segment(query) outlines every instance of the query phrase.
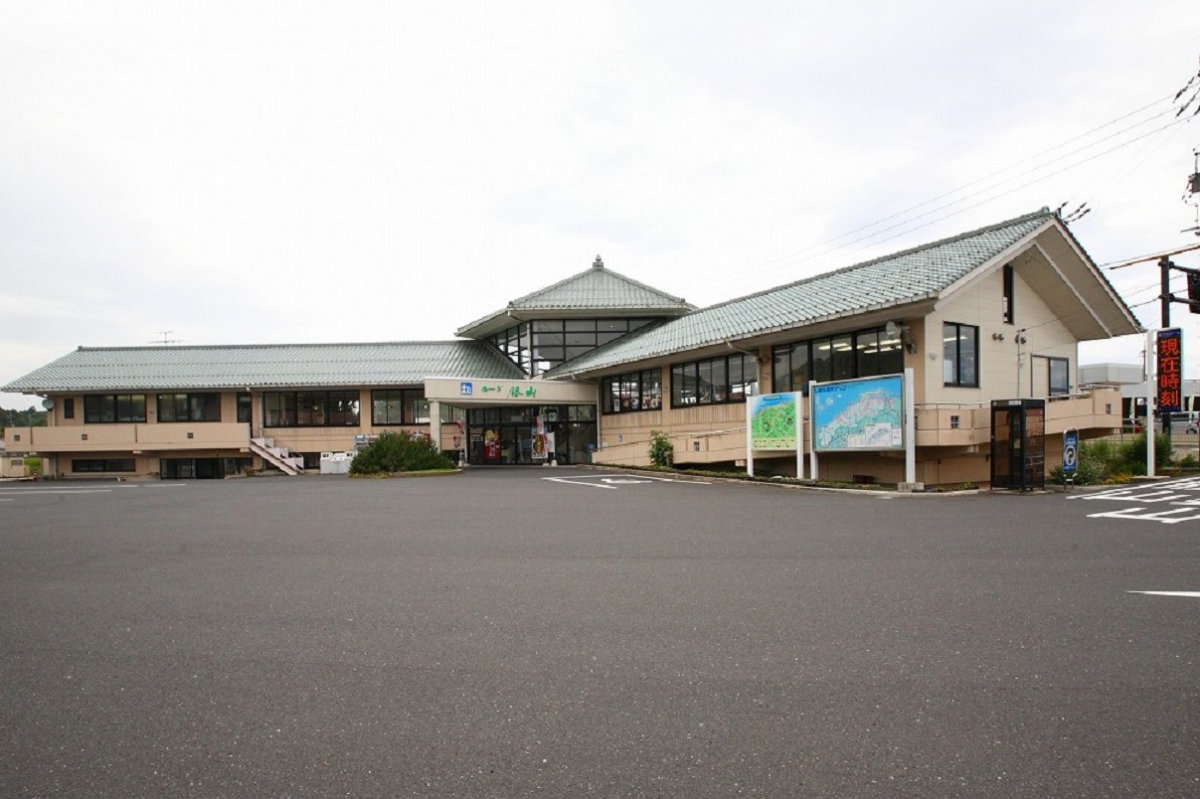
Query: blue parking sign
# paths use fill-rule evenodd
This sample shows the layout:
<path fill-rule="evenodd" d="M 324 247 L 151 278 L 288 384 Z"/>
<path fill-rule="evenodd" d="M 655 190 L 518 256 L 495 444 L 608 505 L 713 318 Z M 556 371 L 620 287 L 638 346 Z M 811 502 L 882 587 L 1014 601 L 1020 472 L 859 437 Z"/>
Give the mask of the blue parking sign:
<path fill-rule="evenodd" d="M 1072 475 L 1076 472 L 1078 464 L 1078 433 L 1074 430 L 1069 430 L 1064 433 L 1063 444 L 1063 451 L 1062 470 L 1065 475 Z"/>

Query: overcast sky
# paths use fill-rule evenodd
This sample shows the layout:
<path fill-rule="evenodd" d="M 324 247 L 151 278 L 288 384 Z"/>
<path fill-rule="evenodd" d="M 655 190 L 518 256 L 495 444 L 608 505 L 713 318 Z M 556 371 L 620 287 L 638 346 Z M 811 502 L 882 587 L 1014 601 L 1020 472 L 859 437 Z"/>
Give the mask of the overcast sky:
<path fill-rule="evenodd" d="M 1200 68 L 1200 17 L 1194 0 L 771 3 L 657 2 L 57 2 L 0 0 L 0 385 L 82 346 L 136 346 L 170 339 L 187 344 L 448 340 L 457 328 L 504 306 L 507 301 L 584 270 L 598 253 L 612 270 L 703 306 L 1047 207 L 1091 208 L 1072 228 L 1096 262 L 1104 265 L 1195 243 L 1196 209 L 1183 201 L 1200 137 L 1200 117 L 1176 119 L 1174 96 Z M 1148 263 L 1108 274 L 1146 326 L 1158 325 L 1157 268 Z M 1083 361 L 1140 361 L 1140 336 L 1083 346 Z M 1200 328 L 1180 305 L 1189 378 L 1200 360 Z M 29 407 L 34 398 L 0 394 L 3 407 Z M 1200 253 L 1176 257 L 1176 263 L 1197 268 Z"/>

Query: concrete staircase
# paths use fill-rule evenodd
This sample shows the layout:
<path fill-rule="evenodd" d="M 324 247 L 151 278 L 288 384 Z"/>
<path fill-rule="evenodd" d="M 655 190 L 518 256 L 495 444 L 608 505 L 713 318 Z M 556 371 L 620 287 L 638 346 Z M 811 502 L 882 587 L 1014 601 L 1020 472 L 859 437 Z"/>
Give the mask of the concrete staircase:
<path fill-rule="evenodd" d="M 260 437 L 262 438 L 252 438 L 250 442 L 250 450 L 275 466 L 281 471 L 290 476 L 300 475 L 303 471 L 303 456 L 292 456 L 287 448 L 274 446 L 274 441 L 270 438 Z"/>

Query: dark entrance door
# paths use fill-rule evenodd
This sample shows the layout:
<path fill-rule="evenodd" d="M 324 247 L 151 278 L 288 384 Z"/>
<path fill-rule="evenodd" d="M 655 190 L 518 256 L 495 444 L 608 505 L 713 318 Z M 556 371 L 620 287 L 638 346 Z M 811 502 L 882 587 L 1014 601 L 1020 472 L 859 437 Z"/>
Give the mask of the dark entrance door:
<path fill-rule="evenodd" d="M 534 446 L 538 420 L 546 434 L 553 434 L 554 460 L 561 465 L 590 462 L 590 453 L 596 445 L 595 406 L 547 406 L 517 407 L 509 406 L 501 408 L 473 408 L 468 410 L 465 433 L 468 443 L 468 462 L 473 465 L 536 465 L 547 461 L 541 456 L 535 458 Z"/>
<path fill-rule="evenodd" d="M 991 403 L 991 484 L 993 488 L 1019 490 L 1023 491 L 1045 488 L 1045 400 L 1001 400 Z"/>

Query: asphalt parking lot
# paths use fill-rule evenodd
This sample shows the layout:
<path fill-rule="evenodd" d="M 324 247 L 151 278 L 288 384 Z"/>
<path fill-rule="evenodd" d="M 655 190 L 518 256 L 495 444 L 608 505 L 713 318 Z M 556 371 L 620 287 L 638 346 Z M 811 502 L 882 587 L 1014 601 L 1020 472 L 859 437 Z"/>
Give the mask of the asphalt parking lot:
<path fill-rule="evenodd" d="M 1107 499 L 997 495 L 892 498 L 564 469 L 496 469 L 423 479 L 267 478 L 218 482 L 0 484 L 0 737 L 0 796 L 782 796 L 1195 796 L 1200 794 L 1200 597 L 1200 521 L 1111 513 L 1123 507 L 1155 508 L 1135 493 Z"/>

